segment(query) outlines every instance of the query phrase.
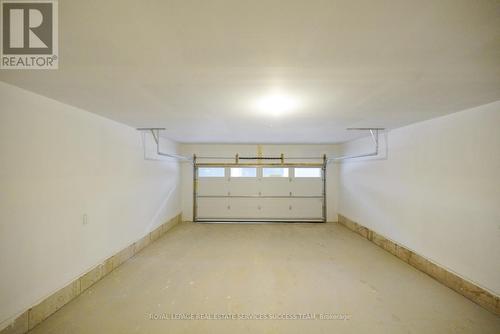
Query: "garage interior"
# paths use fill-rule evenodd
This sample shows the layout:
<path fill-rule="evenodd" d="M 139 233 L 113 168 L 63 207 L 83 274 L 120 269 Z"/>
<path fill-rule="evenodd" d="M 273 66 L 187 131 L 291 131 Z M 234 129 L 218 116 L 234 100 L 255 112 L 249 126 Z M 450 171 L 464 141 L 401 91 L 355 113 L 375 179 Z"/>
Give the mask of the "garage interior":
<path fill-rule="evenodd" d="M 343 0 L 174 1 L 89 0 L 58 2 L 59 68 L 54 70 L 0 70 L 0 333 L 500 333 L 500 2 L 493 0 L 392 1 Z"/>

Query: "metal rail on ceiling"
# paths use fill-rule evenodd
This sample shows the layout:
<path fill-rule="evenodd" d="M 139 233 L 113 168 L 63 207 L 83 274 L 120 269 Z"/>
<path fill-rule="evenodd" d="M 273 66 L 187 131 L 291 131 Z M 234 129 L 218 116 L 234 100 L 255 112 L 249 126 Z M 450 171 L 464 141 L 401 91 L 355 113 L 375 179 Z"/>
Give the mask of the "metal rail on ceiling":
<path fill-rule="evenodd" d="M 214 160 L 218 160 L 213 157 L 199 157 L 194 154 L 192 162 L 198 167 L 237 167 L 241 166 L 248 167 L 324 167 L 327 160 L 326 155 L 315 158 L 308 158 L 311 160 L 319 160 L 322 162 L 287 162 L 284 160 L 296 160 L 300 158 L 285 158 L 285 156 L 282 152 L 279 156 L 240 156 L 237 154 L 233 157 L 217 157 L 220 161 L 221 159 L 228 160 L 232 160 L 235 162 L 200 162 L 199 159 Z M 270 162 L 277 160 L 280 162 Z M 240 162 L 243 161 L 252 161 L 250 162 Z"/>
<path fill-rule="evenodd" d="M 230 157 L 214 156 L 197 156 L 197 159 L 212 160 L 234 160 L 234 157 Z M 288 160 L 320 160 L 324 158 L 320 157 L 285 157 L 287 161 Z M 264 159 L 263 157 L 260 158 L 256 157 L 255 160 Z M 281 159 L 279 158 L 272 158 L 275 159 Z"/>
<path fill-rule="evenodd" d="M 163 156 L 174 159 L 184 161 L 192 161 L 192 159 L 184 156 L 173 153 L 167 153 L 161 152 L 160 145 L 160 131 L 165 130 L 165 128 L 137 128 L 138 131 L 147 132 L 147 131 L 151 132 L 156 144 L 156 153 L 161 156 Z"/>
<path fill-rule="evenodd" d="M 268 163 L 264 162 L 260 163 L 256 162 L 257 163 L 222 163 L 224 162 L 214 163 L 196 162 L 196 167 L 269 167 L 322 167 L 324 163 Z"/>
<path fill-rule="evenodd" d="M 188 157 L 174 153 L 166 153 L 161 151 L 160 146 L 160 132 L 166 128 L 136 128 L 142 132 L 150 132 L 152 135 L 156 144 L 156 152 L 158 155 L 174 159 L 181 161 L 190 162 L 200 167 L 222 166 L 231 167 L 245 166 L 250 167 L 257 167 L 266 166 L 277 167 L 281 166 L 286 167 L 321 167 L 325 164 L 336 161 L 341 161 L 358 158 L 378 156 L 379 152 L 380 134 L 386 128 L 349 128 L 346 130 L 369 131 L 374 145 L 374 151 L 366 153 L 340 156 L 332 156 L 325 159 L 325 157 L 286 157 L 286 160 L 323 160 L 322 163 L 306 162 L 285 162 L 285 157 L 283 153 L 278 157 L 252 156 L 244 157 L 237 154 L 233 157 L 209 156 L 193 156 L 193 158 Z M 200 162 L 200 160 L 234 160 L 234 163 L 226 162 Z M 240 160 L 255 161 L 257 162 L 240 162 Z M 271 160 L 280 160 L 280 162 L 272 163 Z"/>
<path fill-rule="evenodd" d="M 330 157 L 328 158 L 328 162 L 333 161 L 340 161 L 358 158 L 378 156 L 379 152 L 379 132 L 385 130 L 385 128 L 348 128 L 347 130 L 369 131 L 371 135 L 372 140 L 375 146 L 374 151 L 367 153 L 340 156 L 336 157 Z"/>

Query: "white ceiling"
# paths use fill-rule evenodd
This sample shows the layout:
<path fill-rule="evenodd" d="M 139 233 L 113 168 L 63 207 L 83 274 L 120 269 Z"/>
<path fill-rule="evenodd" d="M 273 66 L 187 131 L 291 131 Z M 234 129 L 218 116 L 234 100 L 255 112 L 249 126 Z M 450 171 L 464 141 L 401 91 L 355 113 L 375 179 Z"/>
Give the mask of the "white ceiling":
<path fill-rule="evenodd" d="M 330 143 L 348 140 L 356 135 L 344 130 L 348 127 L 378 126 L 392 128 L 458 111 L 500 99 L 500 2 L 495 0 L 395 0 L 391 1 L 357 0 L 248 1 L 244 0 L 210 1 L 65 0 L 60 2 L 60 69 L 55 71 L 0 71 L 0 80 L 136 127 L 166 127 L 169 137 L 180 142 L 259 143 Z M 300 101 L 296 110 L 283 117 L 267 116 L 254 111 L 255 101 L 277 89 Z"/>

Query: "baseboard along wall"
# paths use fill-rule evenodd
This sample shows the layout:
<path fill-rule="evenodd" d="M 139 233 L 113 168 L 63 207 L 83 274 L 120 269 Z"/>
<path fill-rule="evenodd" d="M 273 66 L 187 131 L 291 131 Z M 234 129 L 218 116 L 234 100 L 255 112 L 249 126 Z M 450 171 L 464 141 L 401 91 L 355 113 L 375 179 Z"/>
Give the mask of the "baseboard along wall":
<path fill-rule="evenodd" d="M 441 283 L 495 314 L 500 316 L 500 297 L 486 290 L 448 270 L 432 262 L 420 255 L 360 224 L 340 214 L 338 216 L 338 223 L 367 239 L 405 262 L 435 279 Z"/>
<path fill-rule="evenodd" d="M 76 279 L 61 289 L 52 294 L 36 305 L 28 309 L 20 315 L 9 325 L 0 331 L 0 334 L 23 334 L 32 329 L 69 302 L 77 297 L 82 293 L 146 247 L 159 238 L 176 225 L 181 222 L 181 213 L 143 237 L 102 262 L 86 273 Z"/>

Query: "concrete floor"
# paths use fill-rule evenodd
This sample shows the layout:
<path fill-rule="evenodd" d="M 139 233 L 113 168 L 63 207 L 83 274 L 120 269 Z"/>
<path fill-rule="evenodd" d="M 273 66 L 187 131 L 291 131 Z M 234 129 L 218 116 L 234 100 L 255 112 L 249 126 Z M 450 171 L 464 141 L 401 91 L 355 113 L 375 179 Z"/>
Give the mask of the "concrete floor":
<path fill-rule="evenodd" d="M 183 223 L 124 264 L 34 329 L 32 333 L 307 333 L 500 333 L 500 318 L 492 314 L 352 232 L 336 224 L 279 224 L 257 225 L 201 224 Z M 161 316 L 168 313 L 266 314 L 289 315 L 316 313 L 347 315 L 349 320 L 150 320 L 151 315 Z"/>

